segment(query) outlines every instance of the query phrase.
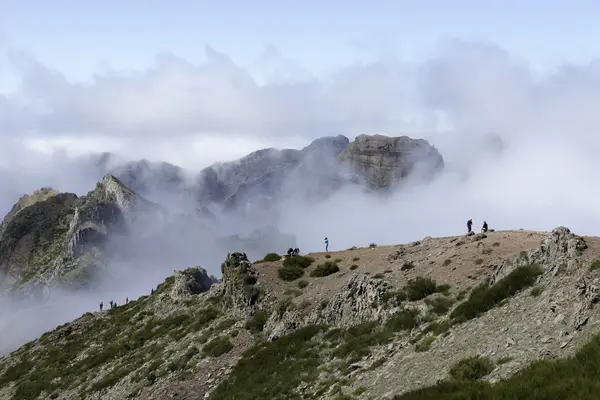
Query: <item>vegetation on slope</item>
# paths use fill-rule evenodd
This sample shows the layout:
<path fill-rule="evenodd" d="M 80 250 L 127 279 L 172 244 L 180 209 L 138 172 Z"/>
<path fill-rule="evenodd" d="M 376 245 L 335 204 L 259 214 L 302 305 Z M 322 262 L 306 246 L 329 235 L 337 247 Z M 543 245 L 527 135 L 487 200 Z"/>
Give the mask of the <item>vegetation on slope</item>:
<path fill-rule="evenodd" d="M 600 370 L 600 335 L 597 335 L 573 356 L 566 359 L 537 361 L 508 379 L 492 384 L 472 379 L 481 376 L 480 372 L 474 375 L 467 373 L 456 374 L 459 379 L 452 378 L 437 385 L 396 396 L 394 400 L 432 400 L 445 399 L 452 400 L 475 399 L 498 400 L 542 400 L 553 399 L 592 400 L 597 399 L 600 388 L 600 381 L 598 377 Z M 478 372 L 472 368 L 471 371 Z"/>
<path fill-rule="evenodd" d="M 186 353 L 171 359 L 170 363 L 163 362 L 170 357 L 169 346 L 175 344 L 182 348 L 182 340 L 191 334 L 198 334 L 221 314 L 216 308 L 199 303 L 191 305 L 198 300 L 194 295 L 187 306 L 169 314 L 151 311 L 157 305 L 151 304 L 156 295 L 143 297 L 126 305 L 94 315 L 89 313 L 73 323 L 63 325 L 45 334 L 39 339 L 26 345 L 12 355 L 17 360 L 0 375 L 0 386 L 15 383 L 14 400 L 33 400 L 43 393 L 51 397 L 57 393 L 76 388 L 80 398 L 87 398 L 90 394 L 112 386 L 128 376 L 131 382 L 142 385 L 152 383 L 157 377 L 170 372 L 193 368 L 192 358 L 201 356 L 197 348 L 190 347 Z M 207 353 L 214 355 L 224 351 L 228 344 L 221 342 L 210 345 Z M 157 291 L 164 291 L 165 282 Z M 110 363 L 111 369 L 105 370 Z"/>

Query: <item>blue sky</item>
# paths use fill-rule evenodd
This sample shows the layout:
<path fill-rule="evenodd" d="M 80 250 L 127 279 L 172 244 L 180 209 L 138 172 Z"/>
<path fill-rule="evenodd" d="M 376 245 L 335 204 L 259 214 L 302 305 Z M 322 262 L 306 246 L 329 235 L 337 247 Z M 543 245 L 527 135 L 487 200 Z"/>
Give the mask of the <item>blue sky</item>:
<path fill-rule="evenodd" d="M 51 1 L 1 0 L 0 5 L 0 31 L 9 45 L 31 52 L 42 62 L 72 77 L 82 79 L 108 66 L 118 69 L 144 69 L 158 52 L 169 51 L 194 62 L 203 61 L 203 45 L 208 44 L 232 57 L 237 63 L 249 66 L 268 45 L 273 44 L 287 57 L 293 58 L 312 71 L 330 70 L 359 58 L 370 57 L 383 50 L 411 59 L 426 57 L 443 39 L 454 38 L 495 43 L 517 55 L 526 58 L 537 68 L 548 68 L 563 62 L 586 62 L 598 55 L 597 38 L 600 34 L 597 18 L 600 13 L 600 1 L 465 1 L 312 1 L 290 2 L 259 0 L 251 1 L 133 0 L 124 2 L 112 0 L 92 2 L 56 0 Z"/>
<path fill-rule="evenodd" d="M 319 136 L 342 133 L 352 138 L 359 133 L 411 134 L 440 142 L 452 133 L 506 131 L 513 135 L 572 127 L 572 121 L 579 121 L 577 128 L 587 132 L 596 121 L 594 101 L 600 98 L 598 67 L 594 62 L 599 53 L 600 24 L 594 23 L 600 13 L 600 2 L 485 1 L 316 1 L 288 2 L 260 0 L 250 2 L 238 1 L 64 1 L 0 0 L 0 121 L 6 135 L 40 149 L 67 147 L 82 152 L 94 150 L 131 151 L 130 157 L 158 158 L 184 164 L 204 164 L 223 159 L 232 159 L 262 147 L 299 147 Z M 198 157 L 199 149 L 228 147 L 228 151 L 205 151 Z M 237 140 L 235 148 L 224 146 L 233 136 Z"/>

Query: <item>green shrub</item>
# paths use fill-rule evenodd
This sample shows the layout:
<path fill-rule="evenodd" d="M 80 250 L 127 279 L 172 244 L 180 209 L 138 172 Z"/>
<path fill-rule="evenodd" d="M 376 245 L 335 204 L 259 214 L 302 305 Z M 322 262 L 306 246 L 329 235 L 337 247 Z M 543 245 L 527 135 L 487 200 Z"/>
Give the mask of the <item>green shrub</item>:
<path fill-rule="evenodd" d="M 474 260 L 474 264 L 476 265 L 480 265 L 483 264 L 484 260 L 482 258 L 478 258 Z"/>
<path fill-rule="evenodd" d="M 284 258 L 283 265 L 285 267 L 298 267 L 304 269 L 310 266 L 315 261 L 312 257 L 304 256 L 292 256 L 294 257 L 289 257 L 285 259 Z"/>
<path fill-rule="evenodd" d="M 350 270 L 356 270 L 358 267 L 358 265 L 354 264 L 350 266 Z"/>
<path fill-rule="evenodd" d="M 376 279 L 381 279 L 385 277 L 383 273 L 378 273 L 374 275 L 373 278 Z"/>
<path fill-rule="evenodd" d="M 318 265 L 310 274 L 311 277 L 325 277 L 340 271 L 340 269 L 336 263 L 328 261 L 323 264 Z"/>
<path fill-rule="evenodd" d="M 224 336 L 219 336 L 207 343 L 203 348 L 203 352 L 207 355 L 213 357 L 218 357 L 232 350 L 234 346 L 231 342 L 228 337 Z"/>
<path fill-rule="evenodd" d="M 408 300 L 413 301 L 420 300 L 438 291 L 436 282 L 428 278 L 422 277 L 420 276 L 408 281 L 404 289 L 406 293 Z"/>
<path fill-rule="evenodd" d="M 480 285 L 473 289 L 470 294 L 468 299 L 459 304 L 449 315 L 456 320 L 469 320 L 475 318 L 498 305 L 504 300 L 514 295 L 527 287 L 531 286 L 535 283 L 536 279 L 543 271 L 538 265 L 527 265 L 518 267 L 505 277 L 501 279 L 491 286 L 487 282 Z"/>
<path fill-rule="evenodd" d="M 335 258 L 333 262 L 337 264 L 342 262 L 343 260 L 339 258 Z"/>
<path fill-rule="evenodd" d="M 452 262 L 452 260 L 450 259 L 446 259 L 445 261 L 444 259 L 443 266 L 449 266 Z"/>
<path fill-rule="evenodd" d="M 431 309 L 435 314 L 442 315 L 447 313 L 454 303 L 453 299 L 443 296 L 439 295 L 437 296 L 425 299 L 425 302 Z"/>
<path fill-rule="evenodd" d="M 305 280 L 299 280 L 297 284 L 298 288 L 303 289 L 308 286 L 308 282 Z"/>
<path fill-rule="evenodd" d="M 530 292 L 531 296 L 536 297 L 540 296 L 544 290 L 543 287 L 537 286 L 533 288 L 532 288 Z"/>
<path fill-rule="evenodd" d="M 279 254 L 275 253 L 268 253 L 268 254 L 264 256 L 263 261 L 268 262 L 278 261 L 282 258 Z"/>
<path fill-rule="evenodd" d="M 331 255 L 327 254 L 326 253 L 325 258 L 329 259 L 330 257 L 331 259 Z"/>
<path fill-rule="evenodd" d="M 452 378 L 461 381 L 474 381 L 482 378 L 490 373 L 494 370 L 494 364 L 488 357 L 475 356 L 473 357 L 469 357 L 461 360 L 451 367 L 449 373 Z"/>
<path fill-rule="evenodd" d="M 355 257 L 351 260 L 354 262 L 356 262 L 360 260 L 360 258 L 359 257 Z"/>
<path fill-rule="evenodd" d="M 500 242 L 495 242 L 491 244 L 493 245 L 491 246 L 498 247 L 500 246 Z"/>
<path fill-rule="evenodd" d="M 407 271 L 413 269 L 415 267 L 414 264 L 413 264 L 409 262 L 405 262 L 401 267 L 400 270 L 403 271 Z"/>
<path fill-rule="evenodd" d="M 405 291 L 401 290 L 387 290 L 382 294 L 383 300 L 387 303 L 391 303 L 394 305 L 398 305 L 402 302 L 408 299 Z"/>
<path fill-rule="evenodd" d="M 289 311 L 293 311 L 295 309 L 295 305 L 291 298 L 289 297 L 285 297 L 278 302 L 277 309 L 278 313 L 280 317 L 281 318 L 285 312 Z"/>
<path fill-rule="evenodd" d="M 245 326 L 250 332 L 255 333 L 262 332 L 265 325 L 268 319 L 268 314 L 263 310 L 257 312 L 250 318 L 246 322 Z"/>
<path fill-rule="evenodd" d="M 279 268 L 278 269 L 278 274 L 281 279 L 285 281 L 293 281 L 300 278 L 304 275 L 304 269 L 298 266 L 283 266 Z"/>

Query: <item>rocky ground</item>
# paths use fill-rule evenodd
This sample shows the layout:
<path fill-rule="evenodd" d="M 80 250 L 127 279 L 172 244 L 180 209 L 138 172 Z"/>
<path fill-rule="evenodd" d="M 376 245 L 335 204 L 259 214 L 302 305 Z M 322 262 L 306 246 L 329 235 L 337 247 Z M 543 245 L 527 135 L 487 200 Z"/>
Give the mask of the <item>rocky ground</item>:
<path fill-rule="evenodd" d="M 45 335 L 0 360 L 0 399 L 260 399 L 383 399 L 401 395 L 412 396 L 412 391 L 454 379 L 457 364 L 470 365 L 473 356 L 480 360 L 477 375 L 468 379 L 490 382 L 502 381 L 527 367 L 532 361 L 562 359 L 572 355 L 600 332 L 597 294 L 600 264 L 600 238 L 576 236 L 563 227 L 550 232 L 503 231 L 464 237 L 429 238 L 399 246 L 376 246 L 283 259 L 269 254 L 264 261 L 250 263 L 242 253 L 230 253 L 222 265 L 223 283 L 216 283 L 199 267 L 175 273 L 149 295 L 112 310 L 88 314 Z"/>

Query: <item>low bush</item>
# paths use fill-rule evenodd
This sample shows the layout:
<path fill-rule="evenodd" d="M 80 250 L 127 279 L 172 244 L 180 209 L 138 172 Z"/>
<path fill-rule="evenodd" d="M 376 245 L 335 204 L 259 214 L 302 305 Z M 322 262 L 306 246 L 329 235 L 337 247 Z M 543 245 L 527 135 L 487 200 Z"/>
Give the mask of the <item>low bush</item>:
<path fill-rule="evenodd" d="M 248 329 L 251 333 L 255 333 L 262 332 L 263 328 L 266 323 L 268 318 L 268 314 L 264 311 L 258 311 L 252 317 L 248 319 L 245 325 L 246 329 Z"/>
<path fill-rule="evenodd" d="M 470 320 L 495 307 L 500 304 L 503 300 L 512 296 L 524 289 L 533 285 L 538 277 L 543 271 L 538 265 L 527 265 L 518 267 L 505 277 L 490 286 L 488 282 L 481 284 L 472 290 L 467 300 L 463 301 L 451 312 L 450 316 L 456 320 Z"/>
<path fill-rule="evenodd" d="M 304 269 L 298 266 L 283 266 L 279 268 L 278 269 L 278 274 L 281 279 L 285 281 L 293 281 L 297 279 L 298 279 L 304 275 Z"/>
<path fill-rule="evenodd" d="M 218 357 L 232 350 L 234 346 L 231 342 L 228 337 L 224 336 L 219 336 L 214 339 L 208 342 L 203 348 L 203 352 L 207 355 L 213 357 Z"/>
<path fill-rule="evenodd" d="M 263 261 L 268 262 L 278 261 L 282 258 L 279 254 L 275 253 L 268 253 L 263 259 Z"/>
<path fill-rule="evenodd" d="M 298 267 L 304 269 L 310 266 L 315 261 L 312 257 L 304 256 L 292 256 L 294 257 L 289 257 L 284 260 L 283 262 L 283 266 L 286 267 Z"/>
<path fill-rule="evenodd" d="M 440 291 L 435 281 L 428 278 L 422 277 L 420 276 L 408 281 L 404 288 L 404 292 L 406 293 L 408 300 L 413 301 L 417 301 L 423 299 L 428 296 L 435 293 Z"/>
<path fill-rule="evenodd" d="M 403 271 L 407 271 L 413 269 L 415 267 L 413 263 L 407 262 L 406 262 L 401 266 L 400 270 Z"/>
<path fill-rule="evenodd" d="M 474 356 L 460 360 L 452 366 L 449 373 L 452 378 L 461 381 L 474 381 L 482 378 L 490 373 L 494 370 L 494 364 L 488 357 Z"/>
<path fill-rule="evenodd" d="M 338 265 L 334 262 L 332 262 L 328 261 L 323 264 L 318 265 L 310 274 L 311 277 L 325 277 L 340 271 L 340 269 Z"/>

